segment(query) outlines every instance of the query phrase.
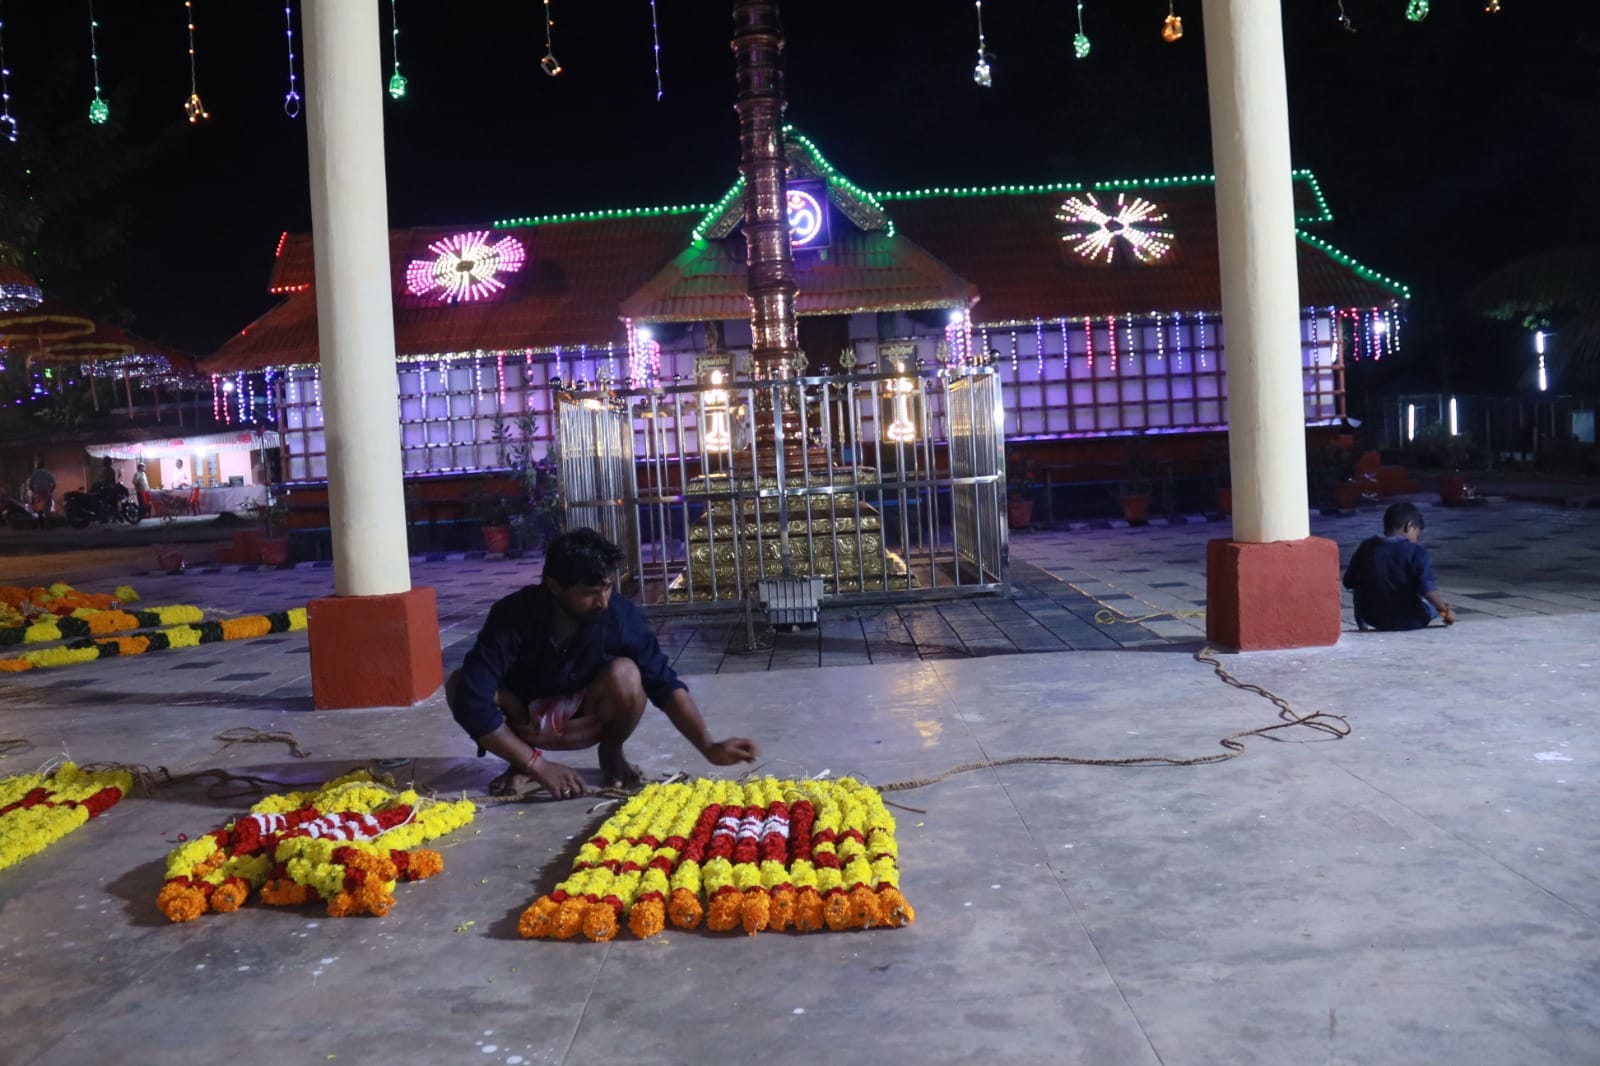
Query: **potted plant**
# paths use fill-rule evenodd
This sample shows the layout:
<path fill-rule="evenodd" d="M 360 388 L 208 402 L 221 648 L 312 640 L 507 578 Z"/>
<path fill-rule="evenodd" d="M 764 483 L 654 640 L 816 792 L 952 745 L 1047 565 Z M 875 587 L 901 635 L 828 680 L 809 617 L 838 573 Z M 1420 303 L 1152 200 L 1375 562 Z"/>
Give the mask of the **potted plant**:
<path fill-rule="evenodd" d="M 160 519 L 161 535 L 156 546 L 156 562 L 158 569 L 169 574 L 182 574 L 186 566 L 184 546 L 173 539 L 176 533 L 176 516 L 169 514 L 163 514 Z"/>
<path fill-rule="evenodd" d="M 1032 462 L 1018 453 L 1013 453 L 1007 459 L 1006 476 L 1008 525 L 1014 529 L 1025 529 L 1032 525 L 1035 506 L 1032 490 L 1036 479 Z"/>
<path fill-rule="evenodd" d="M 254 510 L 259 527 L 257 546 L 259 561 L 262 565 L 278 566 L 287 563 L 290 557 L 290 545 L 288 533 L 289 508 L 284 496 L 269 493 L 265 501 L 255 505 Z"/>
<path fill-rule="evenodd" d="M 510 518 L 515 541 L 522 550 L 540 550 L 565 527 L 565 510 L 559 475 L 560 456 L 557 442 L 551 441 L 542 457 L 535 458 L 533 446 L 538 422 L 533 415 L 525 412 L 518 418 L 516 435 L 506 445 L 506 455 L 517 486 L 517 507 Z"/>
<path fill-rule="evenodd" d="M 1145 459 L 1143 440 L 1136 436 L 1128 438 L 1125 449 L 1124 464 L 1124 479 L 1119 488 L 1118 497 L 1125 520 L 1131 525 L 1143 525 L 1148 522 L 1152 485 Z"/>
<path fill-rule="evenodd" d="M 487 553 L 502 555 L 508 551 L 511 541 L 511 523 L 514 514 L 520 510 L 520 504 L 510 493 L 503 489 L 481 492 L 472 502 L 473 516 L 478 520 Z"/>

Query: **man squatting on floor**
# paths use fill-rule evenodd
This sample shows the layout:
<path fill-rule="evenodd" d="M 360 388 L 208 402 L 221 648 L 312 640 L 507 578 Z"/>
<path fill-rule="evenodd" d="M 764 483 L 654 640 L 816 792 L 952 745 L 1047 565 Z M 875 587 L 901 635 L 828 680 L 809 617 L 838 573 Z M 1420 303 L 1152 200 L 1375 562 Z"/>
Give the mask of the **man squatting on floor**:
<path fill-rule="evenodd" d="M 557 799 L 582 795 L 586 786 L 575 769 L 546 757 L 545 751 L 574 751 L 598 745 L 600 777 L 605 786 L 637 787 L 640 770 L 626 760 L 622 747 L 640 722 L 647 696 L 710 763 L 721 766 L 753 761 L 760 754 L 754 741 L 740 737 L 712 740 L 692 695 L 670 666 L 641 610 L 625 597 L 612 597 L 612 577 L 623 553 L 593 529 L 579 528 L 562 534 L 548 544 L 541 583 L 510 594 L 493 605 L 472 649 L 445 683 L 446 700 L 455 718 L 480 747 L 506 760 L 510 767 L 491 787 L 491 791 L 515 795 L 536 783 Z"/>

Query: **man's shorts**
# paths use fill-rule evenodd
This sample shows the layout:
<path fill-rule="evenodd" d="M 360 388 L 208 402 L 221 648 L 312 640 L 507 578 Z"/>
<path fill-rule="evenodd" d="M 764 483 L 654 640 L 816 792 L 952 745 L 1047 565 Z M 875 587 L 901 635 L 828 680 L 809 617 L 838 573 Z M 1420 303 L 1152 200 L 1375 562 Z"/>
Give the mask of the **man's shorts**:
<path fill-rule="evenodd" d="M 586 692 L 580 691 L 575 693 L 536 698 L 528 703 L 529 722 L 535 726 L 540 734 L 560 736 L 564 733 L 566 723 L 580 713 Z"/>

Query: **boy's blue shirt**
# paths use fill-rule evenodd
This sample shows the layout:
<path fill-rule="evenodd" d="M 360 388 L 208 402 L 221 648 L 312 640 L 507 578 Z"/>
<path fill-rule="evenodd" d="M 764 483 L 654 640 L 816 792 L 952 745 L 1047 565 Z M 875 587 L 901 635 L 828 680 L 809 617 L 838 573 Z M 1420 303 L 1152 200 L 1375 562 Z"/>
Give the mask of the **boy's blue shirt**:
<path fill-rule="evenodd" d="M 1353 590 L 1356 617 L 1366 624 L 1381 630 L 1405 630 L 1425 627 L 1433 617 L 1422 600 L 1423 594 L 1437 590 L 1427 550 L 1402 535 L 1370 537 L 1359 546 L 1352 558 L 1343 577 L 1344 587 Z"/>

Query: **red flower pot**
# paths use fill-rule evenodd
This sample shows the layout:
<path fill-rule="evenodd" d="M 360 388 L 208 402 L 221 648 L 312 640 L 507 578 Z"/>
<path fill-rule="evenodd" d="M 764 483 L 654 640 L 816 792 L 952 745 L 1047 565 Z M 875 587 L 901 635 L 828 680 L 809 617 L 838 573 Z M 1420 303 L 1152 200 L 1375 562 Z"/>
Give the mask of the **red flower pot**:
<path fill-rule="evenodd" d="M 1032 523 L 1034 502 L 1031 498 L 1023 496 L 1011 496 L 1007 502 L 1007 509 L 1008 523 L 1011 528 L 1028 528 Z"/>
<path fill-rule="evenodd" d="M 511 531 L 509 525 L 482 526 L 482 530 L 486 551 L 492 554 L 505 554 L 509 548 L 511 541 Z"/>
<path fill-rule="evenodd" d="M 174 574 L 181 573 L 185 568 L 185 555 L 181 549 L 173 548 L 159 551 L 156 558 L 158 568 L 163 571 Z"/>
<path fill-rule="evenodd" d="M 1459 506 L 1465 503 L 1467 497 L 1465 476 L 1459 473 L 1452 473 L 1440 476 L 1438 484 L 1441 503 L 1448 506 Z"/>
<path fill-rule="evenodd" d="M 1147 524 L 1150 499 L 1149 494 L 1136 493 L 1123 495 L 1120 500 L 1124 517 L 1131 525 Z"/>
<path fill-rule="evenodd" d="M 290 549 L 288 537 L 264 537 L 258 540 L 258 554 L 262 565 L 277 566 L 288 562 L 290 557 Z"/>
<path fill-rule="evenodd" d="M 1361 485 L 1356 480 L 1347 480 L 1333 482 L 1332 488 L 1335 505 L 1341 510 L 1353 510 L 1360 505 L 1362 496 Z"/>

